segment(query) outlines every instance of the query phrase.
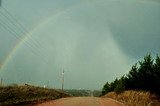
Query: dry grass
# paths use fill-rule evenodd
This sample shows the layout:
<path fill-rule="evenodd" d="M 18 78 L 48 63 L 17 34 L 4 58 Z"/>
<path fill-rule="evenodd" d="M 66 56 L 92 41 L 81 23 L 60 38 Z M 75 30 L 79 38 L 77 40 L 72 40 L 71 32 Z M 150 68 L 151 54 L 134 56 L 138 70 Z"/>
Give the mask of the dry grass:
<path fill-rule="evenodd" d="M 127 105 L 128 106 L 160 106 L 160 101 L 157 96 L 152 94 L 148 92 L 138 91 L 126 91 L 120 94 L 116 94 L 115 92 L 111 92 L 107 94 L 104 96 L 102 97 L 106 97 L 114 99 L 119 101 Z"/>
<path fill-rule="evenodd" d="M 43 101 L 57 99 L 63 97 L 61 96 L 65 97 L 70 95 L 68 95 L 63 93 L 55 90 L 53 89 L 49 89 L 38 87 L 28 85 L 24 85 L 22 86 L 12 86 L 0 87 L 0 106 L 3 105 L 3 106 L 6 105 L 10 105 L 8 106 L 15 105 L 20 105 L 20 106 L 32 103 L 41 102 Z"/>

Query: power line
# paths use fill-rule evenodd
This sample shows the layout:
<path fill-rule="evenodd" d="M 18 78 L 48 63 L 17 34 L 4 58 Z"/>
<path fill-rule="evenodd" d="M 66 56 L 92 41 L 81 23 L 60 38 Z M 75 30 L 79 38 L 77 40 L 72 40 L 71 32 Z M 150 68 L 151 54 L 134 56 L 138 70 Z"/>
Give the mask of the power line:
<path fill-rule="evenodd" d="M 0 21 L 0 23 L 3 27 L 4 29 L 8 31 L 11 35 L 16 35 L 16 32 L 10 29 L 3 24 L 5 23 L 1 23 Z M 34 55 L 35 53 L 36 52 L 32 50 L 32 46 L 31 45 L 27 45 L 31 50 Z M 15 36 L 17 39 L 21 39 L 19 37 Z"/>
<path fill-rule="evenodd" d="M 41 56 L 45 59 L 45 62 L 43 63 L 47 63 L 47 60 L 49 56 L 50 55 L 46 54 L 47 49 L 46 51 L 45 48 L 42 46 L 41 45 L 42 43 L 38 41 L 35 41 L 32 36 L 28 36 L 31 37 L 26 39 L 25 40 L 25 36 L 19 36 L 22 34 L 24 35 L 29 34 L 27 35 L 31 34 L 14 16 L 5 8 L 1 6 L 1 1 L 3 0 L 0 0 L 0 12 L 2 16 L 6 19 L 8 20 L 6 21 L 4 23 L 2 18 L 0 24 L 2 25 L 5 30 L 6 30 L 17 39 L 21 41 L 22 40 L 24 40 L 23 43 L 26 44 L 27 48 L 28 46 L 34 54 L 37 54 Z M 45 52 L 42 53 L 41 50 L 40 52 L 38 48 L 41 47 Z M 35 51 L 35 50 L 39 52 L 38 53 L 36 52 Z M 27 40 L 29 39 L 29 41 Z M 31 43 L 32 41 L 32 45 Z"/>
<path fill-rule="evenodd" d="M 29 33 L 28 29 L 27 31 L 26 29 L 13 15 L 6 9 L 2 7 L 4 10 L 11 18 L 12 19 L 14 20 L 16 24 L 12 23 L 23 32 L 25 33 L 23 34 Z M 35 45 L 39 45 L 41 43 L 37 41 L 35 43 L 35 41 L 31 39 Z M 10 22 L 11 22 L 11 21 L 10 20 Z"/>
<path fill-rule="evenodd" d="M 5 29 L 10 32 L 11 36 L 12 35 L 19 40 L 22 40 L 22 38 L 18 36 L 20 34 L 18 33 L 12 28 L 4 22 L 3 21 L 0 17 L 1 22 L 0 23 L 3 27 Z M 28 47 L 29 45 L 31 49 L 32 47 L 32 45 L 28 44 Z"/>
<path fill-rule="evenodd" d="M 2 22 L 4 25 L 2 25 L 6 27 L 3 27 L 8 30 L 11 34 L 11 35 L 13 34 L 17 39 L 22 40 L 24 40 L 22 39 L 26 37 L 24 36 L 18 36 L 20 35 L 18 32 L 19 32 L 23 34 L 24 35 L 31 35 L 31 33 L 27 30 L 26 29 L 20 22 L 19 24 L 19 22 L 6 8 L 2 7 L 0 7 L 1 11 L 0 9 L 0 12 L 4 18 L 8 20 L 5 22 L 5 24 Z M 41 47 L 42 50 L 45 51 L 44 53 L 43 51 L 43 56 L 45 59 L 49 57 L 50 56 L 46 53 L 45 53 L 47 50 L 48 49 L 44 49 L 46 48 L 42 46 L 42 43 L 37 40 L 35 41 L 32 36 L 28 36 L 31 38 L 26 38 L 30 40 L 28 41 L 29 40 L 25 40 L 24 44 L 29 45 L 31 49 L 32 48 L 36 49 L 40 47 Z M 6 26 L 5 25 L 7 24 L 11 24 Z M 6 13 L 1 12 L 3 11 Z M 18 30 L 18 31 L 17 33 L 17 28 Z M 32 44 L 29 43 L 32 42 Z M 40 52 L 39 49 L 38 51 Z M 3 21 L 2 19 L 1 21 Z M 12 26 L 14 27 L 11 27 Z"/>
<path fill-rule="evenodd" d="M 17 28 L 15 29 L 19 29 L 20 33 L 23 33 L 21 34 L 26 35 L 28 33 L 29 35 L 29 32 L 23 27 L 24 26 L 20 24 L 16 19 L 15 17 L 14 19 L 14 16 L 8 12 L 5 8 L 3 8 L 7 14 L 7 15 L 1 11 L 0 11 L 3 16 L 10 21 L 8 22 L 7 20 L 4 24 L 3 20 L 1 20 L 4 28 L 6 29 L 18 39 L 23 40 L 23 38 L 18 35 L 20 34 L 16 32 L 14 28 L 10 27 L 10 25 L 7 25 L 6 22 L 9 24 L 10 24 L 15 27 Z M 26 40 L 24 43 L 30 46 L 28 47 L 30 48 L 36 48 L 37 49 L 39 47 L 40 43 L 36 43 L 33 39 L 31 39 L 33 43 L 33 44 L 34 45 L 30 44 L 30 42 Z M 42 56 L 46 58 L 46 55 L 44 55 Z M 12 20 L 13 18 L 14 20 L 15 21 Z"/>
<path fill-rule="evenodd" d="M 8 19 L 8 23 L 6 20 L 7 23 L 12 25 L 13 26 L 17 29 L 20 30 L 18 31 L 24 35 L 29 34 L 29 32 L 17 21 L 16 20 L 5 8 L 5 12 L 6 10 L 7 12 L 9 16 L 8 16 L 1 11 L 0 11 L 3 16 L 7 19 Z M 32 43 L 33 44 L 37 47 L 35 48 L 38 48 L 40 43 L 38 44 L 34 41 L 36 40 L 31 39 Z M 18 34 L 17 36 L 19 36 Z M 3 9 L 4 9 L 4 8 L 3 7 Z M 15 20 L 12 20 L 13 19 Z M 15 21 L 15 22 L 14 23 L 14 21 Z M 28 43 L 29 43 L 29 42 L 28 41 Z"/>

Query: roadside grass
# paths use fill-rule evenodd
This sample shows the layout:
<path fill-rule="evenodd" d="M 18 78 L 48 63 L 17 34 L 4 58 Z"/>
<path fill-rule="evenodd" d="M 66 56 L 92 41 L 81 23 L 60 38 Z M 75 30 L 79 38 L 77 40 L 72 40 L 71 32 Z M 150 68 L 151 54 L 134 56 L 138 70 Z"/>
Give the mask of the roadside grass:
<path fill-rule="evenodd" d="M 121 102 L 125 104 L 127 106 L 160 106 L 160 99 L 159 97 L 155 95 L 150 93 L 150 92 L 139 91 L 135 91 L 129 90 L 131 91 L 126 91 L 122 93 L 118 94 L 117 94 L 114 92 L 110 92 L 104 96 L 103 97 L 111 98 Z"/>
<path fill-rule="evenodd" d="M 0 106 L 2 105 L 3 106 L 18 105 L 20 106 L 25 105 L 29 105 L 42 102 L 48 100 L 52 100 L 57 99 L 62 97 L 66 97 L 69 96 L 69 95 L 53 89 L 51 89 L 39 87 L 28 85 L 22 85 L 20 86 L 0 86 Z"/>

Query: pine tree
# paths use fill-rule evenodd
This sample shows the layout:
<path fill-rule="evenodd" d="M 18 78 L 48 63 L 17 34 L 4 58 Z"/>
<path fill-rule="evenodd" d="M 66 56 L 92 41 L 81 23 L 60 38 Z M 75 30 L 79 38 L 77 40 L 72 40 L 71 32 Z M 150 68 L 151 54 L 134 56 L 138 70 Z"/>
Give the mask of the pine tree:
<path fill-rule="evenodd" d="M 112 91 L 109 83 L 107 82 L 104 86 L 102 90 L 102 95 L 106 94 L 107 93 Z"/>

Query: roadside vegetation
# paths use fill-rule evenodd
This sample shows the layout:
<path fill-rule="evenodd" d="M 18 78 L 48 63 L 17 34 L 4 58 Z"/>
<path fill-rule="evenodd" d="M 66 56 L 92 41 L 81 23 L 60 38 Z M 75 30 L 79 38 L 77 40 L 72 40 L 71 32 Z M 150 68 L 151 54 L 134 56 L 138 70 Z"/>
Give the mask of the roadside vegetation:
<path fill-rule="evenodd" d="M 114 99 L 123 103 L 127 106 L 160 106 L 160 102 L 157 97 L 156 95 L 149 93 L 151 92 L 139 91 L 135 91 L 129 90 L 131 91 L 126 91 L 122 93 L 118 94 L 114 92 L 110 92 L 103 96 L 104 97 L 110 98 Z"/>
<path fill-rule="evenodd" d="M 48 100 L 52 100 L 57 99 L 63 97 L 70 96 L 66 94 L 55 90 L 53 89 L 44 88 L 40 87 L 37 87 L 29 85 L 23 85 L 19 86 L 17 85 L 13 85 L 11 86 L 1 86 L 0 89 L 0 105 L 4 106 L 7 105 L 5 106 L 18 105 L 20 106 L 25 105 L 33 105 L 33 104 L 42 102 Z"/>
<path fill-rule="evenodd" d="M 128 74 L 127 74 L 123 76 L 119 79 L 116 78 L 113 82 L 107 82 L 104 86 L 102 90 L 102 95 L 116 99 L 117 99 L 123 102 L 127 102 L 125 101 L 128 100 L 128 105 L 131 106 L 130 103 L 134 104 L 138 103 L 139 100 L 141 102 L 139 103 L 147 104 L 153 102 L 154 105 L 154 101 L 157 100 L 155 103 L 160 103 L 160 58 L 157 54 L 157 56 L 154 60 L 150 54 L 148 55 L 146 55 L 142 61 L 140 61 L 134 65 L 132 67 Z M 147 106 L 145 105 L 131 105 L 134 106 Z M 113 93 L 114 91 L 116 93 Z M 112 93 L 110 93 L 111 91 Z M 129 96 L 126 96 L 127 95 Z M 137 99 L 138 98 L 140 99 Z"/>

